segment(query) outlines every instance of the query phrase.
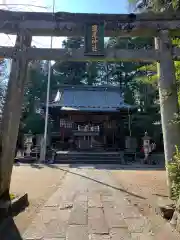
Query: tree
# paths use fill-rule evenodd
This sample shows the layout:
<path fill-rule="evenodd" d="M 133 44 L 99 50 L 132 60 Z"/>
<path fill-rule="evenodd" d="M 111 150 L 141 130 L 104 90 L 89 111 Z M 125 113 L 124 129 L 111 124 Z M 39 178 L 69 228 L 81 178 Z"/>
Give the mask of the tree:
<path fill-rule="evenodd" d="M 27 132 L 31 131 L 33 133 L 40 134 L 44 132 L 44 116 L 42 115 L 41 106 L 42 108 L 42 103 L 44 104 L 46 100 L 47 88 L 47 82 L 48 78 L 47 73 L 47 67 L 48 63 L 45 61 L 41 61 L 37 62 L 33 62 L 29 64 L 28 71 L 28 77 L 27 75 L 28 80 L 25 88 L 24 97 L 22 116 L 22 120 L 24 125 L 24 131 Z M 50 94 L 50 98 L 52 98 L 53 94 L 56 90 L 57 93 L 58 88 L 61 83 L 61 77 L 54 73 L 53 67 L 51 70 L 51 77 Z"/>
<path fill-rule="evenodd" d="M 124 96 L 125 102 L 134 105 L 138 106 L 140 112 L 132 114 L 132 133 L 137 136 L 144 133 L 145 129 L 152 135 L 156 126 L 153 124 L 160 121 L 159 104 L 157 104 L 158 93 L 157 89 L 156 84 L 152 85 L 151 81 L 142 81 L 146 75 L 151 73 L 148 68 L 150 65 L 149 63 L 137 62 L 125 62 L 121 61 L 116 63 L 108 63 L 109 72 L 105 75 L 109 77 L 108 84 L 119 85 L 120 89 Z M 139 48 L 149 49 L 153 47 L 153 38 L 144 38 L 140 37 L 128 38 L 121 38 L 115 37 L 108 40 L 107 45 L 108 48 L 129 49 L 141 49 Z"/>
<path fill-rule="evenodd" d="M 56 73 L 60 76 L 61 76 L 62 82 L 62 83 L 72 85 L 86 84 L 91 85 L 95 84 L 98 73 L 98 71 L 97 64 L 92 62 L 75 62 L 67 61 L 69 62 L 64 62 L 60 61 L 62 62 L 56 62 L 53 67 Z M 71 37 L 72 38 L 66 38 L 68 39 L 63 42 L 63 47 L 67 49 L 67 51 L 74 48 L 76 49 L 80 48 L 84 46 L 84 38 L 80 37 L 75 38 Z"/>
<path fill-rule="evenodd" d="M 179 10 L 180 8 L 180 4 L 179 0 L 141 0 L 143 1 L 135 0 L 129 0 L 129 1 L 131 8 L 135 7 L 134 8 L 133 10 L 138 11 L 136 10 L 145 11 L 153 11 L 160 12 L 170 10 Z"/>

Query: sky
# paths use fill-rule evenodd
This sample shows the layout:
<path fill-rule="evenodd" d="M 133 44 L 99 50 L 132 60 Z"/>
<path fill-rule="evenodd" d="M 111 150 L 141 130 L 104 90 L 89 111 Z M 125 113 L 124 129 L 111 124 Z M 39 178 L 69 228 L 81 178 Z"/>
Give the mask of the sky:
<path fill-rule="evenodd" d="M 89 13 L 128 13 L 128 0 L 55 0 L 55 12 L 62 11 L 68 12 Z M 24 11 L 45 12 L 52 12 L 53 6 L 53 0 L 0 0 L 0 9 L 5 9 L 17 11 Z M 33 37 L 32 45 L 34 45 L 37 47 L 47 48 L 50 47 L 50 37 Z M 15 36 L 0 34 L 0 46 L 13 46 L 15 42 Z M 62 44 L 63 38 L 58 38 L 56 36 L 53 40 L 53 48 L 60 48 Z"/>

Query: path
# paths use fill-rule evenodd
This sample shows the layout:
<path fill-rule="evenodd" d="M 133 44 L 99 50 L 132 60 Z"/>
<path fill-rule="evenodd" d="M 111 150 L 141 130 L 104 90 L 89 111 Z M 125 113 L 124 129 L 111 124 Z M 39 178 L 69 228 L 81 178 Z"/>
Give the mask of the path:
<path fill-rule="evenodd" d="M 61 185 L 63 181 L 63 179 L 66 174 L 66 172 L 62 170 L 55 166 L 49 166 L 34 164 L 28 165 L 30 164 L 17 164 L 13 169 L 11 181 L 11 193 L 18 195 L 20 195 L 26 192 L 28 195 L 29 205 L 26 210 L 17 215 L 14 219 L 16 225 L 20 233 L 22 234 L 35 217 L 38 211 L 42 208 L 45 203 L 52 195 Z M 0 238 L 1 240 L 1 235 Z"/>
<path fill-rule="evenodd" d="M 86 168 L 76 169 L 64 170 L 68 172 L 65 177 L 61 186 L 45 204 L 30 226 L 24 234 L 23 239 L 41 239 L 80 240 L 127 240 L 131 239 L 135 240 L 168 239 L 178 239 L 168 231 L 166 226 L 163 232 L 166 237 L 162 236 L 161 231 L 158 236 L 153 230 L 150 220 L 146 217 L 141 215 L 137 208 L 130 204 L 126 197 L 132 194 L 122 190 L 110 171 L 106 170 L 98 170 Z"/>

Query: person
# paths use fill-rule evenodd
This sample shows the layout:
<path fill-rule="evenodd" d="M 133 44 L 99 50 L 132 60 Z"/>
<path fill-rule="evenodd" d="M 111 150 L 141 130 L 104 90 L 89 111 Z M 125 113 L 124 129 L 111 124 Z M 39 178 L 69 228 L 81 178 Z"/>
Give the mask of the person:
<path fill-rule="evenodd" d="M 154 156 L 153 156 L 156 149 L 156 146 L 155 141 L 151 140 L 150 145 L 151 143 L 151 149 L 150 156 L 150 160 L 151 164 L 155 165 L 156 164 L 156 160 L 154 158 Z"/>
<path fill-rule="evenodd" d="M 142 149 L 142 150 L 144 154 L 144 162 L 143 160 L 144 164 L 148 164 L 149 160 L 149 158 L 151 150 L 151 146 L 148 144 L 146 145 L 144 145 Z"/>

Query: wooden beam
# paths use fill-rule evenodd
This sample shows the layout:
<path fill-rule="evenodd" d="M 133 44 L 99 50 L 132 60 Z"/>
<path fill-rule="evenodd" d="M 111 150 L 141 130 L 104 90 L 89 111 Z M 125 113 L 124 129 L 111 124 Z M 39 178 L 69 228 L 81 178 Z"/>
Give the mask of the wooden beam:
<path fill-rule="evenodd" d="M 24 51 L 15 51 L 15 48 L 11 47 L 1 47 L 0 50 L 0 57 L 9 58 L 18 58 L 25 54 L 26 58 L 30 60 L 32 59 L 35 60 L 51 60 L 72 61 L 107 61 L 111 62 L 123 60 L 124 61 L 132 61 L 130 60 L 137 61 L 150 61 L 148 62 L 160 60 L 160 55 L 158 51 L 154 50 L 147 50 L 141 49 L 137 50 L 111 49 L 106 49 L 105 51 L 105 55 L 103 56 L 85 56 L 84 53 L 84 49 L 73 49 L 69 53 L 67 49 L 58 49 L 36 48 L 28 48 Z"/>
<path fill-rule="evenodd" d="M 84 24 L 88 22 L 92 22 L 96 23 L 101 22 L 105 22 L 105 36 L 140 36 L 157 35 L 160 29 L 165 29 L 176 30 L 176 35 L 180 35 L 180 32 L 178 31 L 179 27 L 180 13 L 148 14 L 139 14 L 135 15 L 123 14 L 95 14 L 67 13 L 61 12 L 53 14 L 52 13 L 34 12 L 22 12 L 0 11 L 0 33 L 16 34 L 20 30 L 26 30 L 30 31 L 32 35 L 47 36 L 53 35 L 54 36 L 84 36 Z"/>

